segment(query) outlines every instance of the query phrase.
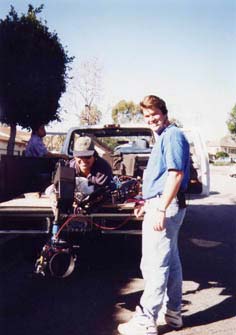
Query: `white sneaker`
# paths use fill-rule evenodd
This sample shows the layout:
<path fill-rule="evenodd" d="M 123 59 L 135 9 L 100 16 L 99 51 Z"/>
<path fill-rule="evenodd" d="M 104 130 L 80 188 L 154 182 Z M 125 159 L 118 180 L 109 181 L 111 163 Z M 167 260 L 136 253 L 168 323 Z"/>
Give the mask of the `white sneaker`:
<path fill-rule="evenodd" d="M 182 328 L 183 324 L 182 316 L 181 315 L 181 311 L 173 311 L 169 309 L 168 308 L 165 314 L 165 320 L 168 325 L 175 329 L 179 329 Z"/>
<path fill-rule="evenodd" d="M 163 312 L 159 313 L 158 312 L 158 317 L 156 321 L 157 326 L 164 325 L 166 325 L 165 314 L 166 313 L 161 313 Z"/>
<path fill-rule="evenodd" d="M 156 324 L 159 325 L 165 325 L 166 323 L 165 316 L 167 309 L 166 305 L 163 304 L 163 305 L 159 312 L 158 313 L 158 317 L 156 321 Z"/>
<path fill-rule="evenodd" d="M 157 327 L 155 323 L 146 324 L 143 319 L 145 318 L 141 315 L 139 315 L 136 313 L 128 322 L 118 325 L 118 332 L 123 335 L 158 335 Z M 136 311 L 138 311 L 139 306 L 137 309 L 136 307 Z"/>

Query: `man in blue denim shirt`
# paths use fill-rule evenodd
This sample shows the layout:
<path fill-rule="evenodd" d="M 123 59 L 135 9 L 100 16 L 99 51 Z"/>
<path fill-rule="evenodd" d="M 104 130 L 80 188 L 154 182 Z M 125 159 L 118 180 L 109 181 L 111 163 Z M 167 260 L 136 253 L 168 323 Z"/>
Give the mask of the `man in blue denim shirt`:
<path fill-rule="evenodd" d="M 38 124 L 34 126 L 32 126 L 32 132 L 31 137 L 26 147 L 25 152 L 25 156 L 28 157 L 38 157 L 57 158 L 61 158 L 67 160 L 68 160 L 69 157 L 67 155 L 59 153 L 53 153 L 49 151 L 48 150 L 43 142 L 43 137 L 47 136 L 46 135 L 46 133 L 45 126 L 42 124 Z"/>
<path fill-rule="evenodd" d="M 137 306 L 135 314 L 129 322 L 119 325 L 118 330 L 121 334 L 128 335 L 157 335 L 158 333 L 156 322 L 160 310 L 166 293 L 168 298 L 165 317 L 166 323 L 176 329 L 181 328 L 183 324 L 181 314 L 182 288 L 182 270 L 177 243 L 179 230 L 184 218 L 186 209 L 184 196 L 184 192 L 187 187 L 189 176 L 189 144 L 181 130 L 169 122 L 168 117 L 168 113 L 165 102 L 157 96 L 149 95 L 140 104 L 143 112 L 144 118 L 153 130 L 158 134 L 158 138 L 152 150 L 145 174 L 143 185 L 143 196 L 145 204 L 136 208 L 135 214 L 138 217 L 145 213 L 143 222 L 141 270 L 145 281 L 145 288 L 142 296 L 140 300 L 140 306 Z"/>

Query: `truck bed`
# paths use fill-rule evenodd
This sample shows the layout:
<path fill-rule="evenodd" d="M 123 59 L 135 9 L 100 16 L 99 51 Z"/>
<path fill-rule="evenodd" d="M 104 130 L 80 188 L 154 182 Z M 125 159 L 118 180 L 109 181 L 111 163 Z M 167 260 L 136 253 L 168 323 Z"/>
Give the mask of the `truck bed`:
<path fill-rule="evenodd" d="M 28 234 L 49 233 L 50 223 L 53 218 L 53 213 L 50 204 L 50 199 L 45 196 L 38 197 L 36 193 L 32 193 L 4 202 L 0 203 L 0 234 L 16 234 L 23 233 Z"/>
<path fill-rule="evenodd" d="M 50 233 L 54 215 L 51 206 L 51 202 L 49 197 L 45 195 L 38 196 L 40 194 L 33 192 L 35 193 L 29 193 L 17 198 L 4 202 L 0 203 L 0 234 L 48 234 Z M 82 214 L 74 216 L 70 225 L 65 229 L 69 229 L 72 232 L 77 232 L 79 231 L 78 227 L 81 227 L 81 223 L 86 223 L 87 230 L 97 230 L 107 234 L 137 234 L 141 233 L 141 222 L 133 215 L 134 203 L 125 203 L 123 204 L 105 204 L 100 208 L 99 212 L 82 215 Z"/>

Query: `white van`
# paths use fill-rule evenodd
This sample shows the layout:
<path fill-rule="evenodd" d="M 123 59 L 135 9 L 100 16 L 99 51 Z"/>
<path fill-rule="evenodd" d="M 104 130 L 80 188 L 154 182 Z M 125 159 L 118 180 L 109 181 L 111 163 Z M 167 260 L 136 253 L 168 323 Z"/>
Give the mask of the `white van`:
<path fill-rule="evenodd" d="M 208 196 L 210 192 L 210 176 L 209 159 L 205 143 L 202 138 L 199 132 L 195 127 L 190 129 L 183 129 L 183 133 L 184 132 L 189 142 L 190 146 L 191 163 L 190 170 L 190 182 L 189 189 L 190 193 L 199 194 L 206 196 Z"/>

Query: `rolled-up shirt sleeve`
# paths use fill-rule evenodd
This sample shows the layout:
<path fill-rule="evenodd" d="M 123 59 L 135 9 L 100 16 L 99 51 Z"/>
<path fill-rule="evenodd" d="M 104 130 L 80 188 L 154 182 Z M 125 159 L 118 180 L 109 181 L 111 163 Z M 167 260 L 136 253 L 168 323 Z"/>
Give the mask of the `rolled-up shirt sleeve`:
<path fill-rule="evenodd" d="M 100 157 L 97 157 L 94 165 L 92 168 L 90 175 L 89 174 L 88 179 L 90 183 L 95 185 L 96 186 L 103 186 L 110 185 L 113 179 L 112 169 L 111 168 L 107 161 Z"/>
<path fill-rule="evenodd" d="M 87 176 L 89 183 L 99 186 L 101 186 L 105 185 L 107 180 L 108 180 L 108 176 L 103 173 L 99 172 L 97 172 L 96 175 L 91 175 L 91 174 Z"/>

